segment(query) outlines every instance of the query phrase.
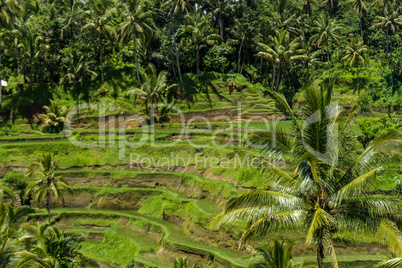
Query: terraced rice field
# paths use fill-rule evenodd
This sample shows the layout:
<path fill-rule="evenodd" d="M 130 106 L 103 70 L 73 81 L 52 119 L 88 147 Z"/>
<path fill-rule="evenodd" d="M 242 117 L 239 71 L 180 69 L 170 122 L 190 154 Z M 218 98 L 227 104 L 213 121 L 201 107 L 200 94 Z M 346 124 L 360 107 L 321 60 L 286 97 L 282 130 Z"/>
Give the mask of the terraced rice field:
<path fill-rule="evenodd" d="M 206 100 L 197 102 L 197 109 L 192 108 L 190 115 L 203 114 L 209 118 L 224 114 L 232 116 L 233 122 L 215 120 L 209 125 L 204 122 L 194 122 L 187 126 L 186 135 L 181 135 L 183 125 L 173 119 L 171 123 L 162 125 L 158 124 L 153 128 L 109 129 L 100 134 L 96 124 L 88 125 L 86 119 L 73 123 L 74 128 L 71 134 L 34 134 L 14 136 L 0 136 L 0 175 L 4 180 L 23 179 L 31 163 L 37 161 L 43 153 L 51 152 L 57 156 L 57 174 L 64 176 L 75 191 L 73 195 L 65 191 L 65 202 L 52 201 L 52 214 L 56 227 L 64 228 L 66 232 L 82 234 L 86 239 L 82 246 L 82 251 L 85 255 L 98 261 L 102 267 L 123 267 L 130 264 L 136 267 L 172 267 L 175 257 L 187 257 L 190 264 L 201 264 L 205 267 L 244 267 L 257 255 L 252 246 L 267 244 L 274 238 L 296 240 L 295 253 L 296 263 L 315 259 L 315 248 L 304 244 L 305 230 L 294 231 L 278 230 L 267 236 L 251 241 L 249 245 L 238 249 L 238 242 L 245 223 L 234 226 L 214 226 L 211 221 L 223 208 L 228 199 L 254 187 L 262 187 L 267 179 L 254 175 L 257 167 L 238 164 L 253 159 L 271 158 L 278 161 L 284 170 L 292 170 L 292 156 L 276 152 L 262 153 L 246 145 L 245 136 L 267 125 L 263 122 L 246 123 L 240 118 L 249 118 L 254 115 L 271 116 L 278 112 L 273 101 L 256 93 L 251 93 L 246 96 L 236 92 L 225 92 L 216 97 L 200 96 Z M 341 267 L 372 267 L 387 251 L 379 245 L 373 234 L 362 235 L 341 233 L 335 237 L 335 245 Z M 40 208 L 32 218 L 44 221 L 47 211 Z M 279 121 L 276 125 L 288 131 L 292 129 L 291 121 Z M 243 100 L 243 110 L 239 115 L 235 100 Z M 142 138 L 145 142 L 139 147 L 133 146 Z M 384 192 L 393 188 L 384 182 Z M 69 139 L 79 143 L 82 147 L 73 145 Z M 215 162 L 216 158 L 228 160 L 224 162 Z M 357 127 L 353 132 L 360 132 Z"/>

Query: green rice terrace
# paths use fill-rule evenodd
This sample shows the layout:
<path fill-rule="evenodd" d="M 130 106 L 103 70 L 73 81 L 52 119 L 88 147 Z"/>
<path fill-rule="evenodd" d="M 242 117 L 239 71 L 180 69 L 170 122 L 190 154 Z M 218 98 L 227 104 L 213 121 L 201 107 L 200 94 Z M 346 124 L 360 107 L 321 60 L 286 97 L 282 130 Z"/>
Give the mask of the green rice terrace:
<path fill-rule="evenodd" d="M 106 130 L 99 130 L 99 118 L 94 117 L 95 110 L 82 110 L 79 116 L 72 120 L 72 130 L 49 135 L 41 132 L 41 125 L 31 126 L 23 119 L 18 119 L 10 129 L 2 128 L 0 150 L 2 186 L 14 192 L 17 206 L 34 205 L 34 196 L 26 196 L 24 188 L 32 178 L 25 176 L 31 169 L 31 164 L 40 160 L 43 154 L 52 153 L 55 158 L 54 175 L 64 177 L 70 187 L 70 191 L 60 190 L 65 202 L 52 195 L 50 209 L 52 226 L 69 234 L 78 234 L 84 237 L 80 250 L 84 256 L 96 261 L 102 267 L 170 267 L 179 259 L 186 259 L 187 263 L 215 267 L 245 267 L 258 258 L 258 253 L 253 249 L 259 245 L 270 245 L 274 239 L 294 241 L 294 263 L 299 264 L 315 261 L 316 250 L 314 244 L 307 244 L 305 227 L 301 226 L 292 230 L 278 226 L 266 235 L 253 238 L 239 248 L 239 241 L 248 221 L 241 220 L 233 224 L 214 224 L 214 220 L 224 209 L 229 199 L 256 189 L 263 189 L 269 181 L 268 173 L 261 172 L 265 161 L 274 161 L 286 173 L 293 174 L 297 162 L 290 151 L 271 147 L 263 150 L 246 144 L 246 138 L 251 141 L 263 133 L 261 129 L 273 130 L 272 126 L 293 134 L 293 123 L 282 115 L 273 99 L 246 87 L 242 91 L 230 93 L 222 86 L 218 91 L 212 90 L 208 92 L 210 104 L 201 101 L 191 104 L 184 114 L 188 119 L 200 114 L 211 120 L 210 124 L 196 120 L 182 124 L 177 113 L 169 113 L 170 121 L 142 127 L 140 123 L 127 124 L 123 130 L 111 124 L 111 113 L 105 120 Z M 334 232 L 332 239 L 339 267 L 371 267 L 383 260 L 389 252 L 386 245 L 373 232 L 345 231 Z M 401 161 L 396 157 L 385 166 L 385 170 L 376 177 L 376 197 L 399 198 L 398 180 L 402 173 Z M 363 134 L 358 122 L 360 117 L 353 117 L 349 131 L 354 138 L 352 156 L 362 152 L 363 148 L 357 138 Z M 42 201 L 36 211 L 28 217 L 30 221 L 47 222 L 46 202 Z M 246 121 L 256 115 L 268 119 L 276 117 L 278 121 L 263 122 L 259 117 Z M 213 120 L 217 115 L 227 115 L 231 121 Z M 330 267 L 332 262 L 331 256 L 327 255 L 323 265 Z M 296 122 L 303 122 L 302 106 L 300 102 L 299 118 Z M 239 108 L 233 103 L 242 100 L 242 112 L 238 113 Z M 343 98 L 342 93 L 335 92 L 334 98 Z M 137 149 L 134 145 L 141 140 L 142 144 Z M 346 109 L 350 109 L 349 103 L 343 103 Z M 199 94 L 198 98 L 205 98 L 204 94 Z M 85 145 L 95 145 L 85 149 Z"/>

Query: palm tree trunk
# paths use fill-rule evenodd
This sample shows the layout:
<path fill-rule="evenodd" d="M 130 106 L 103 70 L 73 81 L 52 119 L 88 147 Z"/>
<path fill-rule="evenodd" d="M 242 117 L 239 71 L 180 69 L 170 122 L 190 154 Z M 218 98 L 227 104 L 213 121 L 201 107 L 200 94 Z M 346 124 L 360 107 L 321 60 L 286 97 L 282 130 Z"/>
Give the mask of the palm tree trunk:
<path fill-rule="evenodd" d="M 199 71 L 199 49 L 200 47 L 197 43 L 197 47 L 196 60 L 196 70 L 198 79 L 200 78 Z"/>
<path fill-rule="evenodd" d="M 51 199 L 50 190 L 48 190 L 47 195 L 47 204 L 48 218 L 48 222 L 50 225 L 51 219 Z"/>
<path fill-rule="evenodd" d="M 392 88 L 394 91 L 394 86 L 393 71 L 393 35 L 391 38 L 391 51 L 390 49 L 391 53 L 390 60 L 391 76 Z"/>
<path fill-rule="evenodd" d="M 222 40 L 224 37 L 224 23 L 222 13 L 220 16 L 220 24 L 219 22 L 220 26 L 220 33 Z"/>
<path fill-rule="evenodd" d="M 360 88 L 359 75 L 359 71 L 358 62 L 357 64 L 357 68 L 356 66 L 357 74 L 358 88 L 358 96 L 360 92 Z"/>
<path fill-rule="evenodd" d="M 281 74 L 282 76 L 281 71 L 281 63 L 278 68 L 278 76 L 276 82 L 276 86 L 275 91 L 277 91 L 279 87 L 281 79 Z"/>
<path fill-rule="evenodd" d="M 155 122 L 153 121 L 155 121 L 154 112 L 153 102 L 152 97 L 150 102 L 151 106 L 151 116 L 150 114 L 151 118 L 150 117 L 151 121 L 151 126 L 153 126 Z"/>
<path fill-rule="evenodd" d="M 329 40 L 327 40 L 326 46 L 327 50 L 326 48 L 327 52 L 327 59 L 328 65 L 329 79 L 329 83 L 331 82 L 330 73 L 330 62 L 329 49 L 328 44 Z"/>
<path fill-rule="evenodd" d="M 239 48 L 238 63 L 238 71 L 240 75 L 241 66 L 240 68 L 241 58 L 241 53 L 243 42 L 243 38 L 242 40 Z"/>
<path fill-rule="evenodd" d="M 308 63 L 305 68 L 306 68 L 306 82 L 309 82 L 309 70 Z"/>
<path fill-rule="evenodd" d="M 31 56 L 30 58 L 30 88 L 32 92 L 33 90 L 33 61 Z"/>
<path fill-rule="evenodd" d="M 275 87 L 275 82 L 276 68 L 276 63 L 274 63 L 273 79 L 272 82 L 272 91 L 274 91 Z"/>
<path fill-rule="evenodd" d="M 389 25 L 387 25 L 386 40 L 387 38 L 387 56 L 389 52 Z"/>
<path fill-rule="evenodd" d="M 322 268 L 323 267 L 324 251 L 324 247 L 321 242 L 320 242 L 317 247 L 317 266 L 318 268 Z"/>
<path fill-rule="evenodd" d="M 0 37 L 0 107 L 2 103 L 2 86 L 1 81 L 2 77 L 1 58 L 1 34 Z M 1 32 L 1 25 L 0 27 L 0 34 Z"/>
<path fill-rule="evenodd" d="M 139 71 L 139 68 L 137 58 L 136 41 L 136 33 L 135 28 L 133 23 L 133 52 L 135 60 L 137 76 L 137 81 L 140 87 L 141 83 Z"/>
<path fill-rule="evenodd" d="M 175 51 L 176 57 L 177 66 L 178 70 L 179 77 L 181 85 L 183 85 L 183 80 L 182 80 L 180 64 L 178 53 L 176 42 L 176 40 L 174 30 L 173 12 L 174 11 L 170 9 L 170 11 L 171 27 L 173 42 L 173 47 Z"/>
<path fill-rule="evenodd" d="M 360 30 L 360 34 L 363 39 L 362 28 L 362 17 L 360 13 L 359 14 L 359 18 Z"/>
<path fill-rule="evenodd" d="M 25 62 L 25 60 L 23 60 L 22 67 L 24 80 L 24 84 L 28 83 L 27 82 L 26 75 L 26 64 L 24 64 Z"/>
<path fill-rule="evenodd" d="M 99 34 L 99 42 L 100 52 L 100 56 L 101 72 L 101 81 L 103 84 L 104 80 L 104 74 L 103 59 L 103 51 L 101 34 Z"/>

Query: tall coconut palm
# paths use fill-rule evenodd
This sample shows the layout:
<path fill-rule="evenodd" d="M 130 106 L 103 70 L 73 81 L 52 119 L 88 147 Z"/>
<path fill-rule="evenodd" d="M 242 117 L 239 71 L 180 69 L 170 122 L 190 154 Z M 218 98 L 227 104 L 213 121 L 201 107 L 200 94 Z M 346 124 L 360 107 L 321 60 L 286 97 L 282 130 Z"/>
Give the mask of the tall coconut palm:
<path fill-rule="evenodd" d="M 245 48 L 246 50 L 249 45 L 249 40 L 247 35 L 247 31 L 246 29 L 240 20 L 235 20 L 235 25 L 231 29 L 231 33 L 234 37 L 234 39 L 238 41 L 239 46 L 238 55 L 238 64 L 237 62 L 238 73 L 242 73 L 242 69 L 243 64 L 241 64 L 242 54 L 242 53 Z"/>
<path fill-rule="evenodd" d="M 307 55 L 304 55 L 305 51 L 304 49 L 300 49 L 300 38 L 296 38 L 291 40 L 289 31 L 283 30 L 285 31 L 276 30 L 275 36 L 271 37 L 272 46 L 262 43 L 258 43 L 261 50 L 257 55 L 257 56 L 272 62 L 274 67 L 273 71 L 272 80 L 272 90 L 277 91 L 279 87 L 282 80 L 284 69 L 288 66 L 290 62 L 302 61 L 307 59 Z"/>
<path fill-rule="evenodd" d="M 61 0 L 56 4 L 60 5 L 58 9 L 61 16 L 60 18 L 64 26 L 61 30 L 61 39 L 65 38 L 64 37 L 64 33 L 66 30 L 78 25 L 78 20 L 82 14 L 83 12 L 82 7 L 83 9 L 83 2 L 79 0 Z M 72 35 L 69 37 L 72 38 Z"/>
<path fill-rule="evenodd" d="M 346 156 L 349 141 L 347 130 L 356 107 L 352 108 L 347 118 L 342 118 L 343 113 L 338 106 L 331 104 L 332 87 L 325 89 L 312 86 L 307 86 L 304 92 L 304 113 L 307 118 L 302 124 L 298 121 L 283 95 L 273 93 L 274 97 L 286 108 L 287 112 L 293 120 L 295 132 L 295 140 L 293 150 L 293 155 L 297 156 L 297 163 L 295 172 L 289 173 L 280 169 L 270 162 L 266 162 L 266 167 L 259 176 L 263 176 L 266 180 L 266 187 L 249 191 L 228 201 L 224 211 L 215 220 L 219 223 L 233 223 L 239 221 L 248 223 L 241 240 L 243 243 L 252 236 L 263 235 L 279 226 L 287 228 L 306 228 L 306 244 L 315 244 L 317 248 L 317 266 L 322 268 L 325 248 L 331 253 L 334 267 L 338 267 L 332 239 L 333 233 L 343 230 L 362 232 L 377 232 L 381 228 L 389 226 L 388 221 L 401 212 L 402 204 L 402 199 L 399 195 L 392 198 L 377 195 L 374 191 L 378 188 L 377 175 L 382 169 L 381 164 L 390 159 L 394 155 L 399 153 L 402 147 L 402 135 L 397 131 L 383 132 L 367 147 L 361 155 L 352 160 Z M 341 127 L 337 126 L 340 119 L 343 123 Z"/>
<path fill-rule="evenodd" d="M 219 32 L 221 36 L 222 40 L 224 37 L 224 33 L 225 29 L 224 25 L 225 17 L 229 17 L 233 14 L 234 10 L 234 2 L 226 0 L 212 0 L 214 1 L 210 1 L 210 3 L 213 7 L 211 14 L 215 17 L 218 22 Z"/>
<path fill-rule="evenodd" d="M 352 5 L 352 9 L 353 13 L 359 16 L 360 34 L 361 37 L 363 37 L 362 28 L 362 18 L 365 13 L 367 13 L 367 8 L 365 3 L 364 0 L 351 0 Z"/>
<path fill-rule="evenodd" d="M 99 50 L 101 70 L 101 81 L 104 82 L 104 77 L 103 54 L 103 43 L 102 39 L 106 37 L 107 34 L 111 35 L 116 35 L 116 32 L 114 28 L 108 24 L 111 20 L 112 16 L 116 10 L 114 6 L 116 4 L 111 0 L 91 0 L 86 3 L 87 9 L 84 13 L 87 19 L 87 24 L 82 27 L 80 31 L 84 31 L 92 29 L 97 32 L 99 44 Z"/>
<path fill-rule="evenodd" d="M 337 45 L 341 44 L 340 43 L 340 32 L 341 28 L 335 21 L 330 19 L 329 15 L 321 15 L 318 20 L 315 20 L 313 30 L 317 33 L 310 38 L 311 42 L 316 48 L 320 48 L 324 44 L 326 47 L 327 58 L 329 78 L 329 82 L 331 82 L 331 77 L 330 72 L 331 68 L 330 63 L 330 58 L 329 45 L 331 41 Z"/>
<path fill-rule="evenodd" d="M 162 100 L 171 88 L 172 88 L 178 85 L 174 84 L 169 86 L 167 77 L 168 73 L 164 70 L 158 74 L 156 68 L 153 64 L 149 64 L 146 70 L 142 71 L 143 84 L 139 88 L 135 88 L 131 89 L 127 92 L 127 95 L 136 95 L 140 97 L 145 100 L 145 109 L 148 114 L 148 102 L 151 106 L 151 121 L 153 124 L 154 116 L 154 104 Z"/>
<path fill-rule="evenodd" d="M 298 61 L 292 68 L 291 71 L 294 69 L 300 69 L 304 70 L 304 77 L 306 82 L 310 82 L 310 69 L 314 70 L 316 66 L 322 64 L 321 59 L 320 61 L 320 56 L 322 52 L 321 50 L 314 50 L 311 46 L 304 50 L 306 51 L 305 54 L 306 57 L 302 60 Z"/>
<path fill-rule="evenodd" d="M 209 18 L 204 16 L 200 11 L 195 15 L 187 15 L 186 18 L 187 23 L 186 28 L 187 32 L 191 33 L 191 38 L 183 39 L 184 43 L 191 43 L 195 44 L 196 48 L 196 69 L 198 79 L 199 77 L 199 56 L 202 45 L 206 44 L 213 45 L 216 41 L 221 39 L 217 33 L 210 25 Z"/>
<path fill-rule="evenodd" d="M 391 31 L 393 35 L 396 31 L 402 24 L 402 17 L 398 15 L 398 11 L 397 11 L 385 16 L 377 16 L 373 23 L 372 27 L 377 28 L 386 29 L 387 47 L 387 53 L 391 52 L 390 51 L 389 36 L 391 33 Z"/>
<path fill-rule="evenodd" d="M 394 87 L 393 70 L 393 41 L 391 38 L 391 45 L 390 47 L 389 39 L 389 35 L 392 33 L 391 37 L 393 37 L 395 33 L 399 28 L 402 24 L 402 16 L 398 16 L 398 11 L 396 11 L 392 13 L 383 17 L 381 16 L 377 16 L 373 23 L 373 27 L 383 28 L 382 29 L 386 28 L 387 44 L 387 54 L 391 51 L 390 60 L 391 76 L 392 88 Z"/>
<path fill-rule="evenodd" d="M 66 179 L 62 177 L 55 174 L 54 170 L 55 160 L 54 161 L 55 155 L 48 153 L 50 154 L 44 154 L 39 162 L 33 163 L 31 166 L 31 170 L 25 175 L 29 177 L 33 177 L 33 181 L 27 186 L 26 193 L 27 196 L 33 194 L 34 199 L 38 205 L 42 200 L 46 200 L 46 205 L 48 213 L 48 219 L 49 225 L 51 218 L 51 200 L 52 194 L 56 198 L 64 202 L 63 194 L 60 190 L 67 190 L 71 192 L 71 188 L 70 188 Z"/>
<path fill-rule="evenodd" d="M 77 94 L 77 105 L 79 110 L 79 94 L 78 90 L 77 83 L 82 82 L 85 77 L 89 77 L 93 78 L 97 76 L 95 72 L 86 68 L 85 64 L 85 60 L 83 55 L 79 55 L 77 50 L 73 50 L 67 54 L 67 66 L 68 70 L 66 74 L 60 79 L 59 84 L 62 85 L 72 83 L 74 88 L 74 93 Z"/>
<path fill-rule="evenodd" d="M 122 32 L 124 37 L 132 35 L 133 41 L 133 52 L 135 60 L 137 76 L 138 84 L 141 85 L 140 75 L 138 63 L 137 58 L 137 39 L 138 35 L 148 35 L 152 30 L 153 22 L 152 17 L 153 15 L 151 11 L 146 9 L 147 2 L 143 0 L 128 0 L 123 3 L 124 16 L 125 20 L 119 27 Z"/>
<path fill-rule="evenodd" d="M 358 93 L 360 91 L 359 70 L 359 63 L 365 64 L 366 63 L 365 58 L 365 54 L 368 50 L 367 46 L 363 44 L 363 40 L 360 39 L 362 38 L 356 37 L 352 37 L 349 44 L 345 46 L 345 55 L 342 59 L 342 61 L 348 61 L 351 68 L 355 67 L 357 72 L 358 89 Z"/>
<path fill-rule="evenodd" d="M 2 30 L 2 29 L 10 26 L 13 19 L 15 15 L 15 9 L 17 8 L 18 4 L 16 0 L 0 0 L 0 34 Z M 1 58 L 2 51 L 1 44 L 1 34 L 0 36 L 0 80 L 1 82 L 2 77 Z M 2 104 L 2 86 L 0 82 L 0 105 Z"/>
<path fill-rule="evenodd" d="M 178 70 L 179 77 L 181 85 L 183 85 L 183 82 L 181 72 L 179 57 L 177 48 L 176 39 L 176 35 L 174 29 L 174 14 L 180 13 L 181 12 L 185 12 L 187 15 L 191 8 L 192 9 L 187 0 L 166 0 L 162 6 L 163 7 L 168 7 L 169 10 L 168 15 L 170 18 L 171 32 L 173 43 L 173 49 L 175 53 L 176 57 L 176 62 Z"/>
<path fill-rule="evenodd" d="M 29 69 L 30 89 L 33 90 L 33 80 L 34 60 L 36 59 L 47 50 L 49 49 L 49 45 L 45 43 L 45 41 L 42 35 L 31 30 L 27 30 L 29 31 L 25 31 L 20 44 L 17 47 L 22 49 L 22 56 L 28 63 L 30 67 Z"/>

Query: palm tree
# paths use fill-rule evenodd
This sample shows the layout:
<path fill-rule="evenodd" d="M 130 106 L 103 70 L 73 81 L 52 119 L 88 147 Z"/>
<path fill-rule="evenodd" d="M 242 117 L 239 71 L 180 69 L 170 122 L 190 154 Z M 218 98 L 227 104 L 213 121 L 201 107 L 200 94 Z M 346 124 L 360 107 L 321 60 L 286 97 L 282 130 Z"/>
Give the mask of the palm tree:
<path fill-rule="evenodd" d="M 50 129 L 51 131 L 49 132 L 60 132 L 63 128 L 66 121 L 66 118 L 64 117 L 67 112 L 67 111 L 66 107 L 62 106 L 62 108 L 57 101 L 50 100 L 50 105 L 48 106 L 44 106 L 44 108 L 46 112 L 47 113 L 43 115 L 45 119 L 44 121 Z"/>
<path fill-rule="evenodd" d="M 42 267 L 46 267 L 50 268 L 57 267 L 73 267 L 94 268 L 99 266 L 95 261 L 85 258 L 79 251 L 81 248 L 80 243 L 84 240 L 82 236 L 77 234 L 71 234 L 67 235 L 55 228 L 50 227 L 46 224 L 42 225 L 37 224 L 31 228 L 27 229 L 31 232 L 24 236 L 24 240 L 28 240 L 29 246 L 26 251 L 19 252 L 20 258 L 18 265 L 18 267 L 26 267 L 31 264 L 35 263 Z"/>
<path fill-rule="evenodd" d="M 180 12 L 185 12 L 187 15 L 191 7 L 186 0 L 166 0 L 162 6 L 163 7 L 164 7 L 168 6 L 169 8 L 168 16 L 170 17 L 171 33 L 173 41 L 173 50 L 175 51 L 177 67 L 178 68 L 178 72 L 181 85 L 183 85 L 183 80 L 182 80 L 180 64 L 177 47 L 176 41 L 176 37 L 174 29 L 174 14 L 176 14 Z"/>
<path fill-rule="evenodd" d="M 68 29 L 77 25 L 78 24 L 78 20 L 82 14 L 83 12 L 82 8 L 83 6 L 83 2 L 79 0 L 60 0 L 59 5 L 59 13 L 61 16 L 62 23 L 64 24 L 63 28 L 61 30 L 61 39 L 65 38 L 64 37 L 64 32 Z"/>
<path fill-rule="evenodd" d="M 148 102 L 151 106 L 151 123 L 153 123 L 154 117 L 154 104 L 159 101 L 163 100 L 165 94 L 172 88 L 178 85 L 175 84 L 168 87 L 167 75 L 168 75 L 167 71 L 163 70 L 158 75 L 156 68 L 153 64 L 149 64 L 145 71 L 142 71 L 142 76 L 144 83 L 138 88 L 134 88 L 128 91 L 126 95 L 135 95 L 139 96 L 145 100 L 145 108 L 148 115 Z"/>
<path fill-rule="evenodd" d="M 306 72 L 304 74 L 306 82 L 310 82 L 310 69 L 315 69 L 315 66 L 323 63 L 320 60 L 320 56 L 322 52 L 321 50 L 315 50 L 311 47 L 308 47 L 305 54 L 306 58 L 296 63 L 292 69 L 290 70 L 297 69 L 302 69 Z"/>
<path fill-rule="evenodd" d="M 231 33 L 238 42 L 236 43 L 239 43 L 238 61 L 237 65 L 239 74 L 242 73 L 242 67 L 241 60 L 242 52 L 243 48 L 247 48 L 249 44 L 249 41 L 247 35 L 247 31 L 240 20 L 235 20 L 235 24 L 231 29 Z"/>
<path fill-rule="evenodd" d="M 256 249 L 260 254 L 262 258 L 251 263 L 246 267 L 251 268 L 284 268 L 305 267 L 316 267 L 316 265 L 310 264 L 303 264 L 297 267 L 293 262 L 293 255 L 292 251 L 293 251 L 294 242 L 287 242 L 283 241 L 281 242 L 275 239 L 273 242 L 274 244 L 272 250 L 270 250 L 265 247 L 257 247 Z"/>
<path fill-rule="evenodd" d="M 6 197 L 10 198 L 12 201 L 14 203 L 16 199 L 14 193 L 9 190 L 4 188 L 0 188 L 0 203 L 3 203 L 3 198 Z"/>
<path fill-rule="evenodd" d="M 42 35 L 34 32 L 30 30 L 29 30 L 25 32 L 22 38 L 22 42 L 19 44 L 18 48 L 21 48 L 23 52 L 22 55 L 29 63 L 30 69 L 29 74 L 30 84 L 30 88 L 32 91 L 33 87 L 33 70 L 34 60 L 38 58 L 42 53 L 49 49 L 49 45 L 43 43 L 44 39 Z"/>
<path fill-rule="evenodd" d="M 57 199 L 60 199 L 64 203 L 63 193 L 60 190 L 65 189 L 71 192 L 71 189 L 68 185 L 68 183 L 65 178 L 62 177 L 55 174 L 54 170 L 54 161 L 55 155 L 48 153 L 50 154 L 44 154 L 40 162 L 33 163 L 31 166 L 32 169 L 25 175 L 29 177 L 34 177 L 34 179 L 27 187 L 26 192 L 26 196 L 33 194 L 35 202 L 38 204 L 46 199 L 47 208 L 48 212 L 48 221 L 50 225 L 51 213 L 51 198 L 53 194 Z"/>
<path fill-rule="evenodd" d="M 323 45 L 327 46 L 326 47 L 327 58 L 329 77 L 329 82 L 331 81 L 330 70 L 331 69 L 330 62 L 329 44 L 331 41 L 337 45 L 341 44 L 339 43 L 340 36 L 339 36 L 341 28 L 335 21 L 330 19 L 329 15 L 321 15 L 319 20 L 314 21 L 315 27 L 313 27 L 313 31 L 318 32 L 310 38 L 311 42 L 316 47 L 314 48 L 319 48 Z"/>
<path fill-rule="evenodd" d="M 386 29 L 387 45 L 387 53 L 391 52 L 390 51 L 389 39 L 390 31 L 394 34 L 398 28 L 402 25 L 402 20 L 401 16 L 398 16 L 398 11 L 397 11 L 385 16 L 377 16 L 375 20 L 373 21 L 373 25 L 372 27 L 384 29 L 385 28 Z"/>
<path fill-rule="evenodd" d="M 220 40 L 220 36 L 210 27 L 210 23 L 208 17 L 204 17 L 200 12 L 195 15 L 187 15 L 186 18 L 187 22 L 186 29 L 187 32 L 191 33 L 191 37 L 183 40 L 185 42 L 180 45 L 184 45 L 184 43 L 192 43 L 196 45 L 196 68 L 197 76 L 199 79 L 199 55 L 202 44 L 206 44 L 213 45 L 215 41 Z"/>
<path fill-rule="evenodd" d="M 308 14 L 311 18 L 312 14 L 312 6 L 313 4 L 317 4 L 315 0 L 304 0 L 303 7 L 303 12 L 304 14 Z"/>
<path fill-rule="evenodd" d="M 213 7 L 211 14 L 216 17 L 217 22 L 218 20 L 219 32 L 222 39 L 224 38 L 224 29 L 225 31 L 224 22 L 225 17 L 229 17 L 234 10 L 234 5 L 232 1 L 222 0 L 214 0 L 210 1 L 210 3 Z"/>
<path fill-rule="evenodd" d="M 393 69 L 393 40 L 391 40 L 391 47 L 390 49 L 389 40 L 389 31 L 392 31 L 392 37 L 402 24 L 402 16 L 398 16 L 398 11 L 395 11 L 389 15 L 383 16 L 385 17 L 379 16 L 377 16 L 373 23 L 373 27 L 386 28 L 387 44 L 387 55 L 390 51 L 391 53 L 390 60 L 391 74 L 392 88 L 394 88 Z"/>
<path fill-rule="evenodd" d="M 356 67 L 357 74 L 358 88 L 358 92 L 360 91 L 359 72 L 359 62 L 360 62 L 364 65 L 366 61 L 365 62 L 365 57 L 364 52 L 365 54 L 368 50 L 367 45 L 363 45 L 363 41 L 358 37 L 352 37 L 349 44 L 345 48 L 345 55 L 342 59 L 342 61 L 348 61 L 351 68 Z"/>
<path fill-rule="evenodd" d="M 380 237 L 384 238 L 386 244 L 389 250 L 393 253 L 392 257 L 378 264 L 378 267 L 385 268 L 394 268 L 402 266 L 402 234 L 398 228 L 395 224 L 391 222 L 387 222 L 387 224 L 380 229 Z"/>
<path fill-rule="evenodd" d="M 102 39 L 108 34 L 112 36 L 117 34 L 116 33 L 115 29 L 108 24 L 112 16 L 115 11 L 115 7 L 112 6 L 115 4 L 112 0 L 91 0 L 86 3 L 88 7 L 84 14 L 86 15 L 87 19 L 87 24 L 82 27 L 81 30 L 82 31 L 93 29 L 97 32 L 98 36 L 99 44 L 99 50 L 101 70 L 101 78 L 102 84 L 104 81 L 103 53 L 103 46 Z"/>
<path fill-rule="evenodd" d="M 16 253 L 17 249 L 15 244 L 18 237 L 21 233 L 21 225 L 27 221 L 26 217 L 34 211 L 29 208 L 25 207 L 21 207 L 15 208 L 11 206 L 6 205 L 4 202 L 0 202 L 0 268 L 15 267 L 14 262 L 16 258 Z"/>
<path fill-rule="evenodd" d="M 84 57 L 83 55 L 79 55 L 77 50 L 73 49 L 72 52 L 69 52 L 66 59 L 67 59 L 67 64 L 68 72 L 61 78 L 60 79 L 59 84 L 61 85 L 69 83 L 73 84 L 75 94 L 77 94 L 77 105 L 79 111 L 79 92 L 77 86 L 77 82 L 82 82 L 85 77 L 87 76 L 96 77 L 97 75 L 95 72 L 86 68 Z"/>
<path fill-rule="evenodd" d="M 123 33 L 124 37 L 132 34 L 133 42 L 133 52 L 135 60 L 137 75 L 137 79 L 140 86 L 141 84 L 139 69 L 137 58 L 137 36 L 150 33 L 152 30 L 151 26 L 153 25 L 152 12 L 146 9 L 146 2 L 143 0 L 127 0 L 123 5 L 125 21 L 120 25 L 120 29 Z"/>
<path fill-rule="evenodd" d="M 351 0 L 352 4 L 352 9 L 353 13 L 359 16 L 360 34 L 361 37 L 363 37 L 362 28 L 362 17 L 366 12 L 367 14 L 367 8 L 365 4 L 364 0 Z"/>
<path fill-rule="evenodd" d="M 366 231 L 375 232 L 388 226 L 388 220 L 401 211 L 402 199 L 398 195 L 392 198 L 376 195 L 375 191 L 378 186 L 376 176 L 382 169 L 381 164 L 400 151 L 402 144 L 402 135 L 397 131 L 383 132 L 370 144 L 360 156 L 352 160 L 346 156 L 348 145 L 350 141 L 347 130 L 356 107 L 352 109 L 339 129 L 337 122 L 342 119 L 343 112 L 337 106 L 331 105 L 332 86 L 326 89 L 312 86 L 307 86 L 304 92 L 304 113 L 307 118 L 302 124 L 298 121 L 283 95 L 275 93 L 273 95 L 286 109 L 294 123 L 295 135 L 293 154 L 298 157 L 296 170 L 292 173 L 285 172 L 270 162 L 266 162 L 267 168 L 263 170 L 262 174 L 268 181 L 264 188 L 249 191 L 228 201 L 224 211 L 215 219 L 219 223 L 233 223 L 241 220 L 248 223 L 241 240 L 243 243 L 252 236 L 263 235 L 279 226 L 287 228 L 298 228 L 305 226 L 307 230 L 306 239 L 306 244 L 316 243 L 317 251 L 317 266 L 322 268 L 325 248 L 332 254 L 334 267 L 338 267 L 332 240 L 332 234 L 338 231 L 345 230 L 361 232 Z"/>
<path fill-rule="evenodd" d="M 274 67 L 272 78 L 272 90 L 277 91 L 279 87 L 282 80 L 284 68 L 291 62 L 298 61 L 306 60 L 308 56 L 304 55 L 305 49 L 299 49 L 300 45 L 299 40 L 301 38 L 296 38 L 290 41 L 290 33 L 285 30 L 283 31 L 277 30 L 274 37 L 271 37 L 272 46 L 270 46 L 263 43 L 259 43 L 259 47 L 260 47 L 262 51 L 258 52 L 257 56 L 272 62 Z"/>
<path fill-rule="evenodd" d="M 15 10 L 18 5 L 18 4 L 16 0 L 0 0 L 0 34 L 1 32 L 3 27 L 9 27 L 15 15 L 14 8 Z M 0 81 L 1 81 L 2 76 L 1 59 L 1 34 L 0 36 Z M 2 86 L 0 82 L 0 104 L 1 105 L 2 103 Z"/>

